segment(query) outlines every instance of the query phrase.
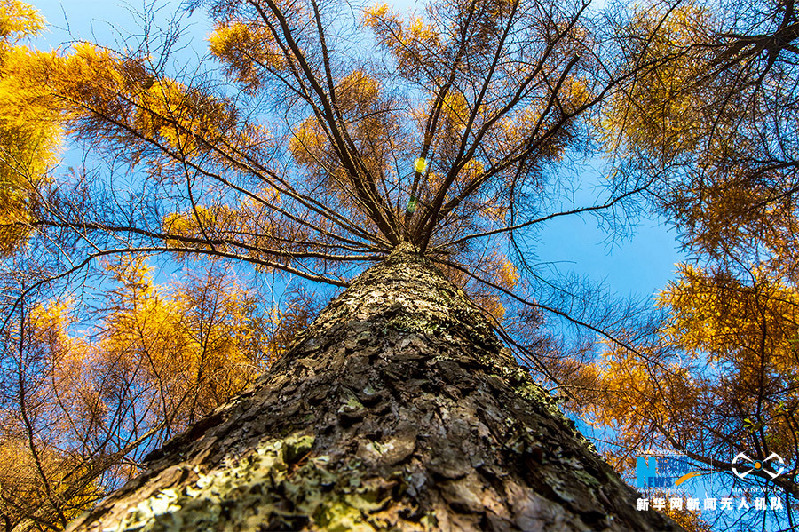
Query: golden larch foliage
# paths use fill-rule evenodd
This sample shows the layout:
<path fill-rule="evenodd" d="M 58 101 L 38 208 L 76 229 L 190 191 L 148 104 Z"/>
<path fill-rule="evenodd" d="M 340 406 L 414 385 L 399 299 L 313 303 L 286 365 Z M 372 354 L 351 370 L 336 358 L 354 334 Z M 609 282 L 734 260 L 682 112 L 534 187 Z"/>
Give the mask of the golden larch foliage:
<path fill-rule="evenodd" d="M 286 61 L 275 42 L 273 35 L 269 29 L 253 22 L 234 21 L 217 24 L 214 31 L 209 37 L 210 50 L 212 54 L 226 66 L 228 74 L 238 80 L 248 91 L 254 91 L 260 88 L 262 79 L 261 69 L 268 68 L 276 70 L 284 70 L 287 65 Z"/>
<path fill-rule="evenodd" d="M 602 122 L 606 143 L 613 145 L 623 139 L 631 149 L 640 149 L 656 154 L 668 153 L 674 154 L 690 150 L 697 145 L 701 137 L 703 116 L 701 110 L 702 102 L 698 94 L 687 89 L 704 73 L 705 64 L 697 58 L 694 44 L 701 41 L 705 31 L 711 26 L 710 13 L 706 8 L 687 3 L 675 7 L 665 18 L 660 11 L 640 9 L 631 22 L 631 31 L 637 34 L 642 33 L 649 38 L 641 42 L 645 49 L 640 62 L 648 65 L 638 76 L 628 94 L 619 92 L 612 98 L 608 112 Z"/>
<path fill-rule="evenodd" d="M 26 37 L 36 35 L 44 26 L 44 19 L 32 6 L 13 0 L 2 0 L 0 4 L 0 253 L 8 254 L 29 235 L 32 211 L 37 199 L 37 192 L 48 180 L 48 171 L 56 163 L 60 137 L 58 113 L 46 88 L 36 83 L 36 77 L 31 75 L 32 68 L 52 55 L 32 50 L 17 43 Z"/>

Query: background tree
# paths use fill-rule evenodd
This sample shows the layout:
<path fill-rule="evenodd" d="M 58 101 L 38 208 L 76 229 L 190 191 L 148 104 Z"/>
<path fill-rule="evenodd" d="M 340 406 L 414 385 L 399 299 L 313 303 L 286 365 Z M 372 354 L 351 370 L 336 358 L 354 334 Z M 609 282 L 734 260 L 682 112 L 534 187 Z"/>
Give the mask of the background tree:
<path fill-rule="evenodd" d="M 213 270 L 200 277 L 189 272 L 186 285 L 171 288 L 153 283 L 152 270 L 140 258 L 107 265 L 115 284 L 109 284 L 97 307 L 78 324 L 74 300 L 38 305 L 21 313 L 22 321 L 4 337 L 3 418 L 3 476 L 0 491 L 7 524 L 25 529 L 62 529 L 66 523 L 139 470 L 144 456 L 245 388 L 285 348 L 284 329 L 290 322 L 300 328 L 304 323 L 303 312 L 282 321 L 276 313 L 264 316 L 254 292 L 245 290 L 228 275 Z M 76 334 L 78 325 L 92 327 Z"/>
<path fill-rule="evenodd" d="M 794 417 L 796 296 L 795 240 L 797 56 L 796 39 L 797 18 L 793 2 L 740 3 L 706 2 L 677 3 L 655 2 L 617 19 L 617 31 L 631 63 L 651 65 L 638 71 L 633 81 L 611 99 L 602 123 L 620 173 L 656 175 L 651 191 L 654 203 L 676 224 L 692 263 L 680 266 L 677 278 L 659 295 L 662 322 L 653 321 L 647 328 L 629 329 L 630 350 L 610 345 L 604 356 L 586 364 L 567 364 L 574 371 L 575 407 L 584 408 L 587 401 L 597 425 L 619 427 L 608 438 L 620 468 L 630 467 L 636 449 L 663 446 L 685 453 L 705 472 L 729 470 L 731 458 L 742 452 L 761 460 L 776 452 L 787 461 L 782 475 L 775 479 L 762 470 L 743 481 L 728 473 L 724 489 L 742 486 L 764 488 L 782 493 L 787 513 L 776 512 L 766 521 L 761 511 L 744 513 L 738 519 L 767 531 L 775 526 L 793 527 L 796 498 L 796 422 Z"/>
<path fill-rule="evenodd" d="M 763 3 L 653 3 L 650 10 L 633 13 L 623 21 L 620 36 L 633 62 L 649 62 L 651 66 L 640 70 L 625 94 L 618 92 L 604 126 L 608 128 L 608 142 L 619 149 L 620 160 L 629 161 L 629 171 L 646 171 L 661 178 L 655 194 L 661 207 L 672 216 L 684 234 L 687 248 L 702 257 L 731 267 L 740 262 L 770 262 L 769 267 L 793 279 L 795 216 L 797 128 L 794 111 L 797 104 L 796 42 L 797 16 L 793 2 L 776 1 Z"/>

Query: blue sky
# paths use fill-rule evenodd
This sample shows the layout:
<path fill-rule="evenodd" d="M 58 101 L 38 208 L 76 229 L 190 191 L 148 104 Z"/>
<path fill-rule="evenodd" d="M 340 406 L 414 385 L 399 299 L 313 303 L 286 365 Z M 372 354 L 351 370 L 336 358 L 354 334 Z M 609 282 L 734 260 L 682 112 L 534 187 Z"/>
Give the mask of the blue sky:
<path fill-rule="evenodd" d="M 540 234 L 543 243 L 536 249 L 541 262 L 557 264 L 560 270 L 587 276 L 594 281 L 603 281 L 609 289 L 623 296 L 648 297 L 664 287 L 675 271 L 675 263 L 680 260 L 674 232 L 666 229 L 661 219 L 644 219 L 639 221 L 630 238 L 608 242 L 606 231 L 598 226 L 594 218 L 571 216 L 550 221 Z M 143 20 L 134 14 L 153 4 L 159 7 L 154 27 L 165 24 L 180 5 L 180 1 L 148 0 L 126 2 L 109 0 L 103 3 L 74 0 L 40 0 L 33 2 L 51 25 L 50 29 L 33 42 L 39 49 L 55 48 L 75 40 L 92 40 L 117 48 L 123 48 L 125 36 L 141 34 Z M 191 39 L 188 57 L 205 54 L 206 38 L 212 26 L 204 13 L 198 11 L 183 21 L 190 25 L 187 37 Z M 584 206 L 592 203 L 592 191 L 601 178 L 594 169 L 584 168 L 582 189 L 576 192 L 575 196 Z M 417 0 L 399 0 L 390 2 L 398 11 L 415 8 Z M 564 198 L 564 209 L 573 205 L 569 198 Z"/>

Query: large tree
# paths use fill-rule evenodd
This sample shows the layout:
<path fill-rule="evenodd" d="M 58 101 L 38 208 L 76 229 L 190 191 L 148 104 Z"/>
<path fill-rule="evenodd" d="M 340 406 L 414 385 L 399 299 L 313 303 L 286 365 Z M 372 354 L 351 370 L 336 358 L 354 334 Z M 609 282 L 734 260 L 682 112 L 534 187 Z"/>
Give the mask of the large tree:
<path fill-rule="evenodd" d="M 76 527 L 101 517 L 126 526 L 222 520 L 244 528 L 253 518 L 270 526 L 457 528 L 666 529 L 672 525 L 655 514 L 635 511 L 634 495 L 594 454 L 496 338 L 496 329 L 520 360 L 553 379 L 546 362 L 561 348 L 541 327 L 553 315 L 623 346 L 620 311 L 600 313 L 578 285 L 560 283 L 536 266 L 531 251 L 537 225 L 558 216 L 588 212 L 610 213 L 650 184 L 636 175 L 612 174 L 594 204 L 561 211 L 561 195 L 571 186 L 567 163 L 593 152 L 597 105 L 650 63 L 626 65 L 582 2 L 442 1 L 405 20 L 384 6 L 361 9 L 337 1 L 208 1 L 215 24 L 209 47 L 219 69 L 204 64 L 189 73 L 169 63 L 169 47 L 178 34 L 147 35 L 139 47 L 116 50 L 83 42 L 59 53 L 35 53 L 4 39 L 2 73 L 21 103 L 5 99 L 0 104 L 38 112 L 36 136 L 10 120 L 3 123 L 2 193 L 14 200 L 1 219 L 6 303 L 3 364 L 10 383 L 4 400 L 9 422 L 2 444 L 27 446 L 41 509 L 24 515 L 28 527 L 63 526 L 111 464 L 124 465 L 116 480 L 144 465 L 138 458 L 181 428 L 192 427 L 151 456 L 145 473 Z M 160 255 L 188 267 L 208 262 L 249 264 L 257 277 L 278 272 L 337 287 L 349 287 L 292 346 L 281 340 L 281 358 L 251 391 L 225 403 L 270 356 L 255 331 L 261 322 L 247 292 L 209 279 L 159 293 L 141 257 Z M 105 270 L 121 287 L 87 314 L 102 317 L 98 340 L 75 341 L 66 302 L 41 302 L 66 290 L 109 291 Z M 82 164 L 65 172 L 46 165 L 60 127 L 86 154 Z M 51 421 L 52 406 L 81 413 L 69 427 L 89 426 L 90 439 L 66 442 Z M 7 0 L 8 22 L 3 35 L 26 35 L 41 24 L 21 3 Z M 21 503 L 5 499 L 7 523 Z M 96 383 L 69 381 L 87 374 L 104 376 Z"/>
<path fill-rule="evenodd" d="M 385 260 L 358 277 L 343 294 L 333 301 L 291 349 L 250 389 L 148 457 L 148 470 L 70 526 L 72 531 L 98 527 L 115 529 L 318 530 L 678 530 L 677 526 L 657 513 L 636 511 L 634 492 L 591 449 L 544 390 L 538 387 L 498 341 L 486 316 L 409 243 L 403 243 Z"/>

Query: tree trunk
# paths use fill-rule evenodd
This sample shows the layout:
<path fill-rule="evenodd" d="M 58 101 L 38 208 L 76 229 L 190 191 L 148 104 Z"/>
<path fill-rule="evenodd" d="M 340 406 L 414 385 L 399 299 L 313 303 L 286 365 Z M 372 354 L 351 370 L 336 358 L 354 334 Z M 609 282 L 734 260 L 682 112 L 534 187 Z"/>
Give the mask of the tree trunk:
<path fill-rule="evenodd" d="M 291 349 L 251 388 L 148 457 L 148 470 L 71 525 L 70 530 L 383 530 L 680 530 L 658 513 L 635 511 L 636 493 L 597 455 L 552 400 L 504 350 L 480 311 L 426 260 L 404 243 L 389 258 L 360 275 L 341 296 L 333 300 Z"/>

